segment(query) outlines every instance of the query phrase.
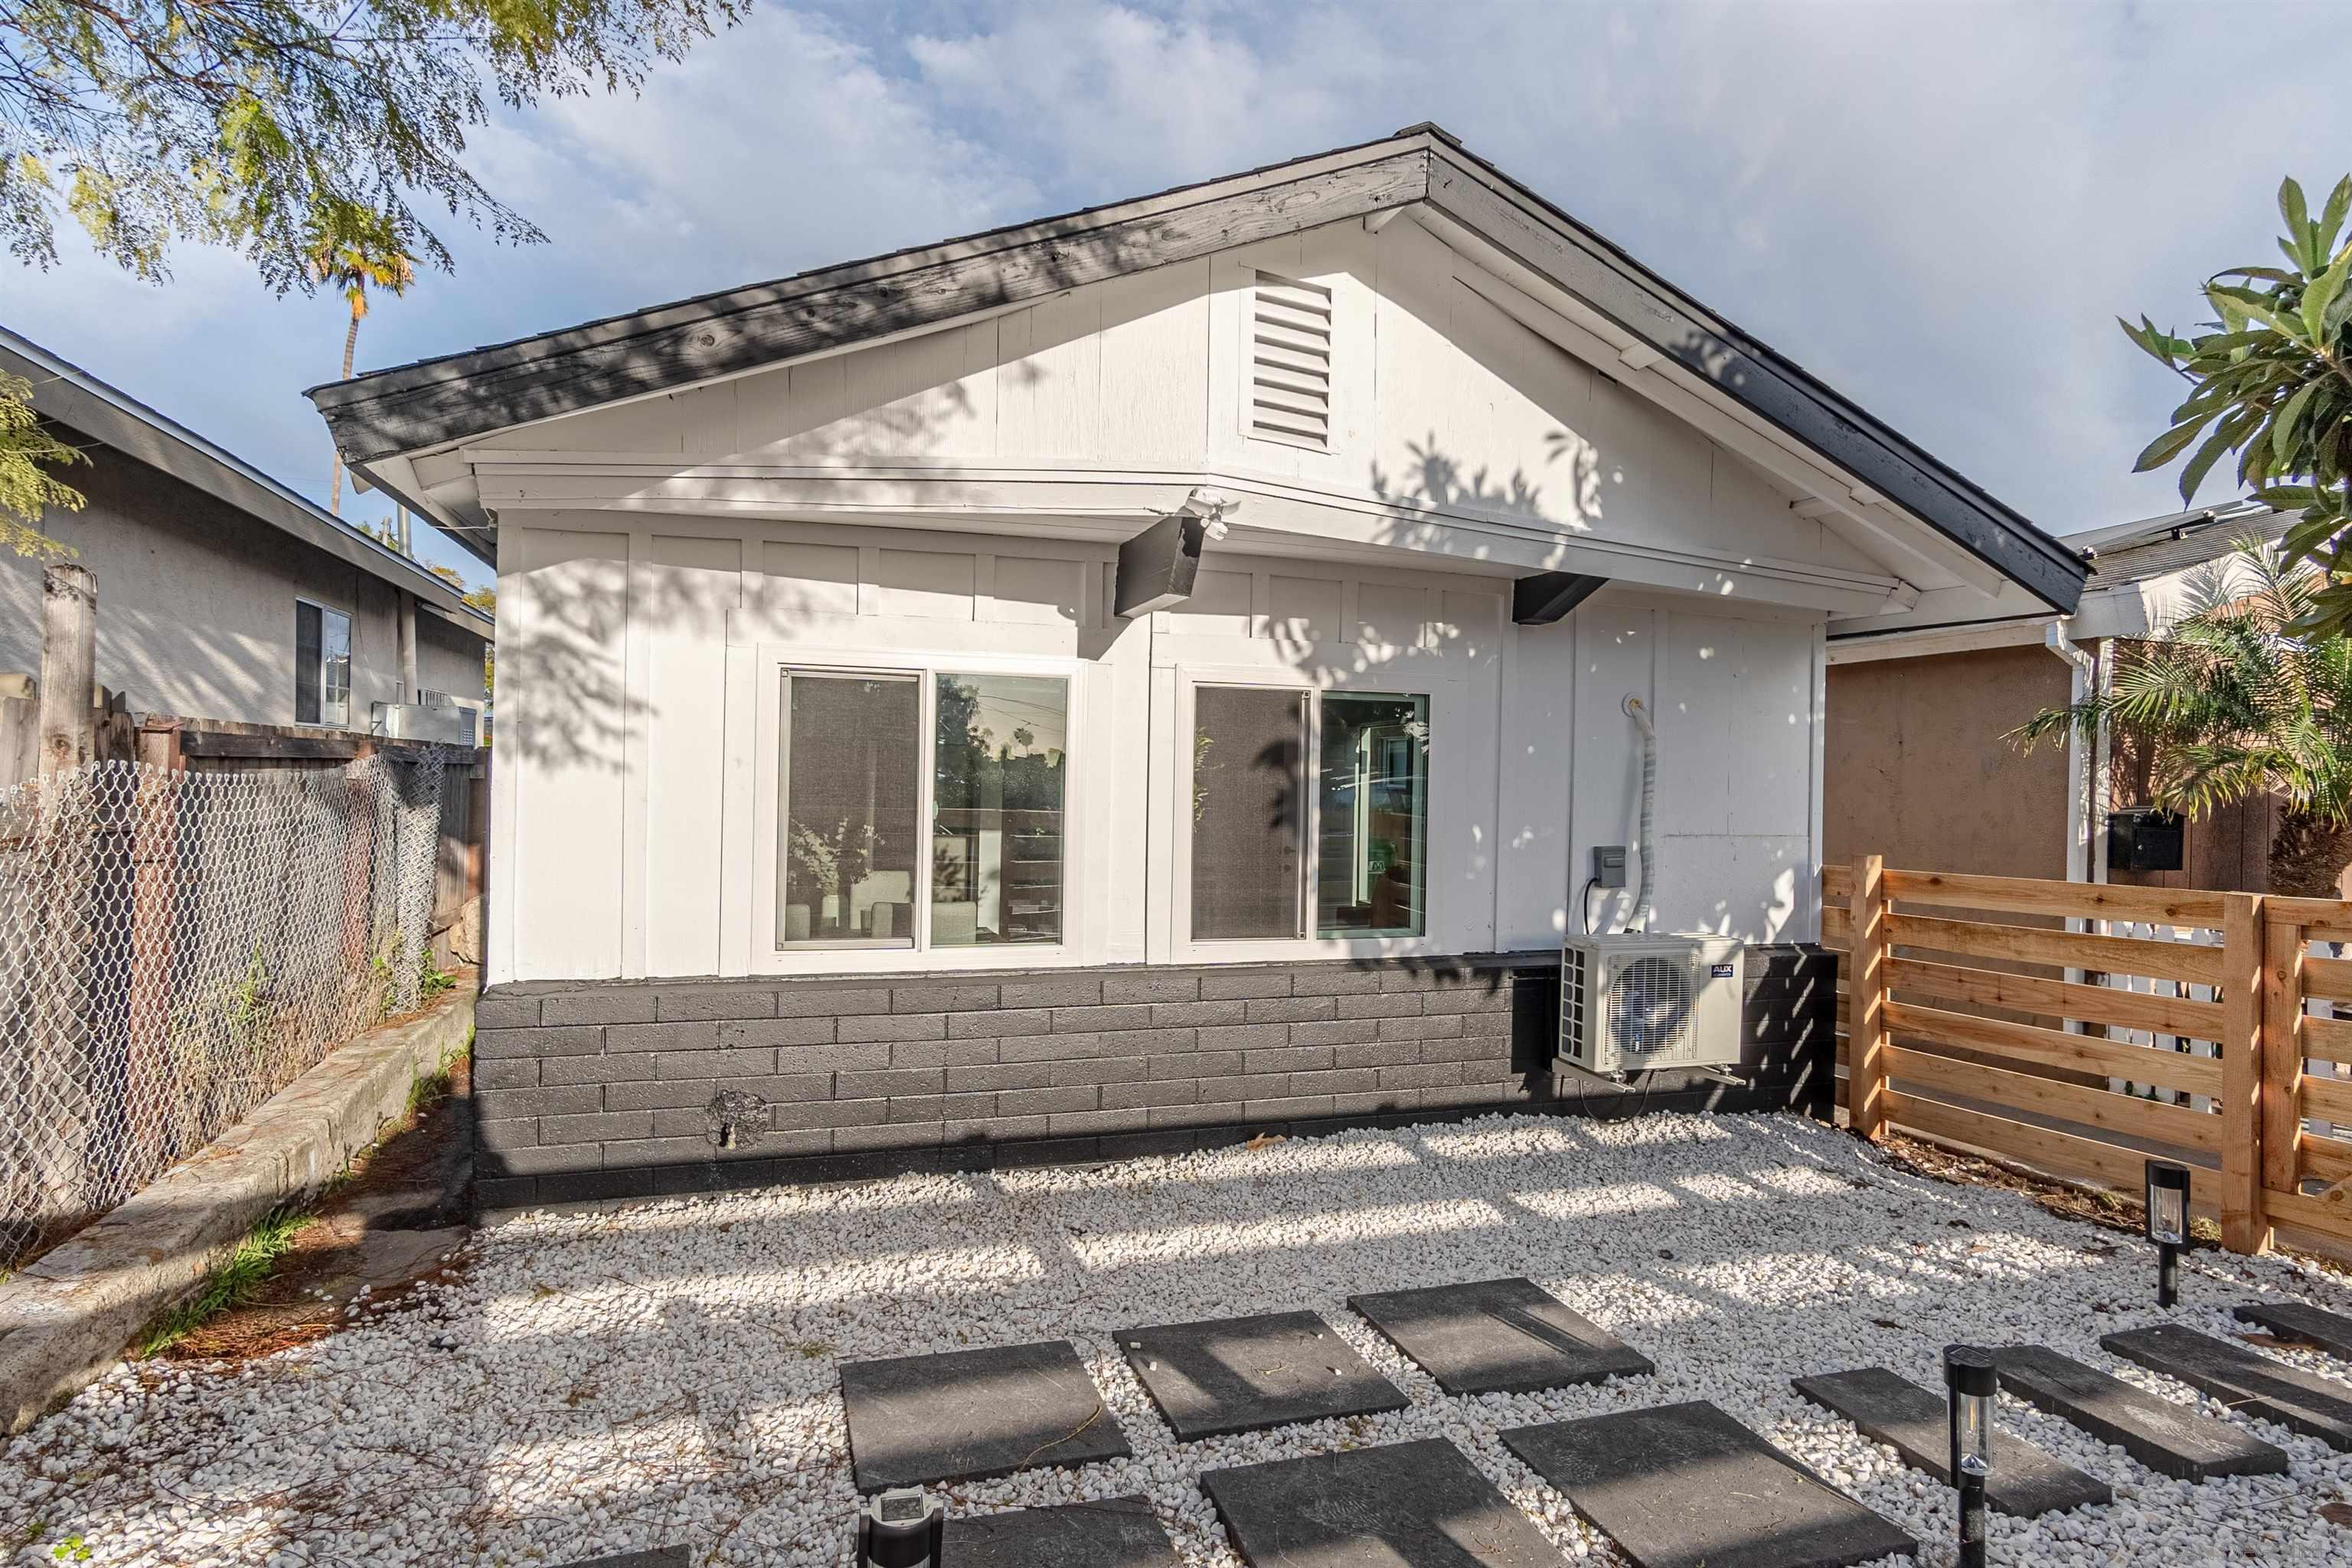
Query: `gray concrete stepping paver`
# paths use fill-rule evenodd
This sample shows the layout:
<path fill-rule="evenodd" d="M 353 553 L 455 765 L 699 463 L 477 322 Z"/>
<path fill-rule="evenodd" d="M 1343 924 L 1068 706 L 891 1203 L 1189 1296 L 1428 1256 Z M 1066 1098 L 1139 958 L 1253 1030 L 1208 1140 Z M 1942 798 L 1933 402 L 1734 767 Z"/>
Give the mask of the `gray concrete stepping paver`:
<path fill-rule="evenodd" d="M 1509 1279 L 1352 1296 L 1347 1303 L 1453 1395 L 1527 1392 L 1654 1373 L 1652 1361 L 1563 1304 L 1528 1279 Z"/>
<path fill-rule="evenodd" d="M 1835 1489 L 1720 1409 L 1703 1401 L 1505 1430 L 1500 1441 L 1564 1494 L 1578 1514 L 1603 1533 L 1639 1568 L 1846 1568 L 1889 1556 L 1916 1556 L 1917 1542 L 1895 1524 Z"/>
<path fill-rule="evenodd" d="M 2235 1475 L 2284 1473 L 2290 1459 L 2283 1450 L 2236 1426 L 2148 1392 L 2041 1345 L 2001 1346 L 1995 1352 L 2001 1387 L 2017 1397 L 2063 1419 L 2101 1441 L 2116 1445 L 2141 1465 L 2166 1476 L 2194 1481 Z"/>
<path fill-rule="evenodd" d="M 1444 1439 L 1432 1438 L 1209 1471 L 1200 1479 L 1239 1552 L 1251 1568 L 1563 1568 L 1565 1558 L 1460 1450 Z"/>
<path fill-rule="evenodd" d="M 692 1552 L 687 1545 L 672 1545 L 660 1548 L 579 1561 L 558 1568 L 691 1568 Z"/>
<path fill-rule="evenodd" d="M 1076 1352 L 1065 1340 L 1005 1347 L 843 1363 L 839 1370 L 856 1489 L 866 1493 L 894 1487 L 999 1477 L 1026 1468 L 1072 1465 L 1129 1456 L 1131 1450 Z"/>
<path fill-rule="evenodd" d="M 1406 1409 L 1408 1398 L 1367 1363 L 1318 1314 L 1301 1311 L 1119 1330 L 1116 1335 L 1118 1345 L 1181 1441 L 1338 1416 Z"/>
<path fill-rule="evenodd" d="M 2174 1324 L 2163 1323 L 2102 1336 L 2101 1347 L 2115 1354 L 2222 1400 L 2236 1409 L 2316 1438 L 2339 1451 L 2352 1452 L 2352 1388 L 2268 1358 L 2247 1347 L 2207 1336 Z"/>
<path fill-rule="evenodd" d="M 2249 1302 L 2235 1309 L 2234 1315 L 2239 1321 L 2257 1325 L 2280 1337 L 2306 1342 L 2339 1358 L 2352 1359 L 2352 1317 L 2297 1302 Z"/>
<path fill-rule="evenodd" d="M 1948 1401 L 1885 1368 L 1870 1367 L 1794 1379 L 1792 1384 L 1801 1395 L 1846 1419 L 1869 1438 L 1893 1447 L 1906 1464 L 1950 1485 Z M 2114 1500 L 2108 1484 L 2067 1465 L 2025 1441 L 1998 1429 L 1993 1433 L 1991 1468 L 1986 1490 L 1987 1504 L 1996 1512 L 2023 1518 Z"/>
<path fill-rule="evenodd" d="M 950 1512 L 941 1549 L 942 1560 L 952 1568 L 1180 1568 L 1180 1559 L 1147 1499 L 1138 1495 L 960 1518 Z"/>

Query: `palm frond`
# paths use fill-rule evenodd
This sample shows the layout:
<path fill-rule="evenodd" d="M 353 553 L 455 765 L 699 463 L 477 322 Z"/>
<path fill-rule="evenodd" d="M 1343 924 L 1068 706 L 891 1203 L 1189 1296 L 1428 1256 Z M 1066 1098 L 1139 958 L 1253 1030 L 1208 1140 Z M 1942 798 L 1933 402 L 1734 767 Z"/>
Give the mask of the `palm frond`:
<path fill-rule="evenodd" d="M 2294 808 L 2341 821 L 2352 813 L 2352 642 L 2341 637 L 2307 639 L 2288 629 L 2309 614 L 2326 578 L 2318 569 L 2284 567 L 2274 552 L 2250 539 L 2191 584 L 2187 614 L 2161 637 L 2120 645 L 2108 689 L 2067 706 L 2043 709 L 2008 736 L 2024 749 L 2067 732 L 2095 737 L 2104 726 L 2128 733 L 2151 748 L 2151 804 L 2196 816 L 2243 799 L 2278 794 Z"/>

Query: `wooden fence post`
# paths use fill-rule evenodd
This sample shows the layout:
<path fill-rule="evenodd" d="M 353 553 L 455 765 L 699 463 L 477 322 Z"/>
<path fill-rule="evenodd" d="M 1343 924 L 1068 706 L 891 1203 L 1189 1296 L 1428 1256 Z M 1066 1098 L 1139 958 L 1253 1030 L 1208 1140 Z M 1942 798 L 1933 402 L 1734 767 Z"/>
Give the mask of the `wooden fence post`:
<path fill-rule="evenodd" d="M 128 942 L 129 979 L 126 1011 L 125 1123 L 138 1168 L 159 1169 L 188 1152 L 178 1141 L 185 1129 L 173 1110 L 173 986 L 179 875 L 182 773 L 181 720 L 168 715 L 149 715 L 135 731 L 137 760 L 147 767 L 140 776 L 133 818 L 131 907 Z"/>
<path fill-rule="evenodd" d="M 2302 1036 L 2304 957 L 2305 945 L 2304 928 L 2298 921 L 2273 919 L 2264 922 L 2264 967 L 2262 1166 L 2263 1188 L 2270 1191 L 2299 1193 L 2302 1082 L 2305 1062 Z"/>
<path fill-rule="evenodd" d="M 2222 1167 L 2219 1202 L 2223 1246 L 2235 1253 L 2254 1254 L 2266 1250 L 2272 1239 L 2263 1200 L 2265 1068 L 2263 1015 L 2265 975 L 2262 897 L 2232 892 L 2225 895 L 2223 964 L 2220 998 L 2222 1004 Z"/>
<path fill-rule="evenodd" d="M 1851 928 L 1849 989 L 1850 1016 L 1849 1110 L 1852 1131 L 1864 1138 L 1878 1142 L 1885 1131 L 1888 1033 L 1885 1015 L 1890 956 L 1883 858 L 1867 854 L 1854 859 L 1850 897 Z"/>
<path fill-rule="evenodd" d="M 95 575 L 86 568 L 61 563 L 46 567 L 43 575 L 42 662 L 38 693 L 39 770 L 44 774 L 71 769 L 91 759 L 96 701 L 95 649 L 97 592 Z"/>

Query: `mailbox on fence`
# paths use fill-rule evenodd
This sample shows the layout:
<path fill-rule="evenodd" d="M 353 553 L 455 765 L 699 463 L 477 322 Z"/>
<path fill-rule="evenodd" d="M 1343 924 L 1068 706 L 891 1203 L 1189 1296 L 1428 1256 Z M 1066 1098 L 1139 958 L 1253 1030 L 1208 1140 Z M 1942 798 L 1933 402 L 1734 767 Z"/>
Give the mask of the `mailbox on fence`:
<path fill-rule="evenodd" d="M 2107 818 L 2108 868 L 2137 873 L 2184 870 L 2185 822 L 2179 815 L 2146 805 L 2112 810 Z"/>

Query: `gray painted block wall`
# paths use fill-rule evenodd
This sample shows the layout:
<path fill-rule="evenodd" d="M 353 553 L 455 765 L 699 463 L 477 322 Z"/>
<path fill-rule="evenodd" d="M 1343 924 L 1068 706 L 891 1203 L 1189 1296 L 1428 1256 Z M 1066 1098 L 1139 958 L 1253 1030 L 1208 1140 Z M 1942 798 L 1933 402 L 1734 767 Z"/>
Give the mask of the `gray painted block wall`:
<path fill-rule="evenodd" d="M 1778 1109 L 1814 1099 L 1832 1070 L 1833 967 L 1817 986 L 1816 1027 L 1790 1048 L 1789 987 L 1751 979 L 1750 1033 L 1769 1037 L 1775 1056 L 1746 1094 L 1696 1080 L 1630 1092 L 1578 1076 L 1561 1084 L 1551 1070 L 1559 967 L 1554 953 L 1191 969 L 1143 967 L 852 978 L 519 984 L 491 988 L 478 1004 L 473 1103 L 478 1121 L 478 1200 L 484 1208 L 850 1177 L 892 1171 L 1087 1161 L 1180 1152 L 1268 1131 L 1329 1131 L 1347 1125 L 1398 1125 L 1500 1110 Z M 731 1091 L 747 1133 L 720 1148 L 713 1100 Z"/>

